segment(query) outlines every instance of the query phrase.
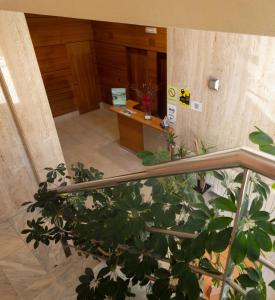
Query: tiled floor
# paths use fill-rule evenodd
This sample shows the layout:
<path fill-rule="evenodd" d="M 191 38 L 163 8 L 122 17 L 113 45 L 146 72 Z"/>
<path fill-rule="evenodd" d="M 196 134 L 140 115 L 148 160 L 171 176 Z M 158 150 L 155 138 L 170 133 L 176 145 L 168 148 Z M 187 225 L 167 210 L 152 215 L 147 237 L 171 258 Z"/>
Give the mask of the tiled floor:
<path fill-rule="evenodd" d="M 78 283 L 78 278 L 82 271 L 87 266 L 94 266 L 95 262 L 91 260 L 74 255 L 67 259 L 65 258 L 62 250 L 59 245 L 54 245 L 50 247 L 40 247 L 36 250 L 33 250 L 32 246 L 25 243 L 24 238 L 19 232 L 24 228 L 27 216 L 24 208 L 20 208 L 17 213 L 7 221 L 0 224 L 0 300 L 7 300 L 23 299 L 28 300 L 46 300 L 50 299 L 67 300 L 76 299 L 75 288 Z M 118 143 L 118 132 L 116 118 L 114 114 L 106 110 L 98 110 L 79 116 L 75 116 L 65 120 L 57 120 L 56 125 L 67 164 L 69 165 L 77 161 L 82 161 L 85 165 L 95 167 L 104 172 L 106 177 L 138 171 L 142 169 L 141 163 L 134 154 L 120 147 Z"/>
<path fill-rule="evenodd" d="M 104 172 L 105 177 L 115 176 L 116 175 L 140 171 L 143 168 L 139 160 L 135 154 L 121 147 L 118 142 L 119 139 L 116 115 L 106 109 L 101 109 L 78 116 L 74 116 L 66 120 L 56 120 L 56 126 L 67 165 L 71 165 L 79 160 L 88 166 L 92 166 Z"/>

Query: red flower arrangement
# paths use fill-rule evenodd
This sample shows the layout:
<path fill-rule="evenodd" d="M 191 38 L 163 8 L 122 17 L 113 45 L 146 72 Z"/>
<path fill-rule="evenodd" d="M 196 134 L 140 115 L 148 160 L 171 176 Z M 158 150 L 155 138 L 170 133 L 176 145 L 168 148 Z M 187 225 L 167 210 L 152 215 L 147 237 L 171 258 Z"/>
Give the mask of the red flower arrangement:
<path fill-rule="evenodd" d="M 141 100 L 141 102 L 142 108 L 145 114 L 144 117 L 147 120 L 152 118 L 151 113 L 151 108 L 152 100 L 156 95 L 158 90 L 158 86 L 154 84 L 150 83 L 144 83 L 140 86 L 142 87 L 138 87 L 137 85 L 133 85 L 129 88 L 135 91 L 136 96 Z"/>

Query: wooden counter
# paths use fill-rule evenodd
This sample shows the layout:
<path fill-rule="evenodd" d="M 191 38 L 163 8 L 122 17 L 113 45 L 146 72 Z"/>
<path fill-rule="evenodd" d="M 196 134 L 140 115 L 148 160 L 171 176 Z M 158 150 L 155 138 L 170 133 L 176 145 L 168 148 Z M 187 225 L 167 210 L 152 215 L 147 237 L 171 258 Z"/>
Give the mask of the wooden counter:
<path fill-rule="evenodd" d="M 122 112 L 126 109 L 125 107 L 117 107 L 111 106 L 110 110 L 117 113 L 120 138 L 120 143 L 121 145 L 130 149 L 136 152 L 143 151 L 144 149 L 143 126 L 148 126 L 159 131 L 161 133 L 165 133 L 165 132 L 173 130 L 172 128 L 167 129 L 163 129 L 160 125 L 162 120 L 160 118 L 153 116 L 151 120 L 144 120 L 144 112 L 133 108 L 133 107 L 139 103 L 132 100 L 127 100 L 127 105 L 127 109 L 129 109 L 135 113 L 130 116 Z"/>

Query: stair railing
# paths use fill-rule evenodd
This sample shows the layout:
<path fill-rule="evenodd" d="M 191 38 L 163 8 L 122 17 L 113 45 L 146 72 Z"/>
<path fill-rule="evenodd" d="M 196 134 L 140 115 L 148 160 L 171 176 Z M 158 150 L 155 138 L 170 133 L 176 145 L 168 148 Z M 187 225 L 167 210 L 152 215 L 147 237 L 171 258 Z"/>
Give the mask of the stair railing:
<path fill-rule="evenodd" d="M 155 177 L 169 176 L 173 175 L 190 173 L 239 167 L 244 169 L 244 175 L 242 181 L 240 195 L 237 204 L 237 211 L 235 215 L 234 223 L 228 250 L 227 260 L 225 266 L 225 270 L 223 274 L 213 274 L 193 265 L 189 267 L 195 272 L 220 280 L 222 284 L 220 295 L 220 300 L 226 300 L 229 286 L 244 296 L 246 295 L 246 291 L 231 278 L 234 266 L 230 256 L 231 247 L 236 235 L 239 223 L 244 214 L 247 212 L 244 204 L 244 200 L 247 190 L 249 180 L 252 172 L 256 172 L 271 179 L 275 180 L 275 157 L 268 154 L 245 147 L 241 147 L 217 152 L 213 153 L 161 164 L 153 167 L 146 167 L 143 171 L 114 177 L 64 186 L 54 189 L 59 193 L 71 193 L 89 189 L 97 189 L 114 186 L 131 181 L 137 181 Z M 154 232 L 166 235 L 169 235 L 180 238 L 187 238 L 194 239 L 198 234 L 192 233 L 152 227 L 147 227 L 146 230 L 150 232 Z M 269 269 L 275 272 L 275 265 L 260 255 L 258 261 Z"/>

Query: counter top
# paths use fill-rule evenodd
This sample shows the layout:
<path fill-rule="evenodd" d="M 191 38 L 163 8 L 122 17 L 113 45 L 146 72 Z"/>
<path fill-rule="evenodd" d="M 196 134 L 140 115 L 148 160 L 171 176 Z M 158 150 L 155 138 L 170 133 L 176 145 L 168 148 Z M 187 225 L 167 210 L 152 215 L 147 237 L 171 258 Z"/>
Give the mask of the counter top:
<path fill-rule="evenodd" d="M 131 100 L 127 100 L 127 107 L 117 107 L 111 106 L 110 109 L 112 111 L 122 115 L 149 127 L 153 128 L 162 132 L 173 131 L 173 128 L 169 127 L 168 129 L 163 129 L 160 125 L 162 119 L 158 118 L 159 117 L 152 116 L 152 119 L 148 120 L 144 120 L 144 112 L 141 111 L 133 108 L 134 106 L 138 104 L 138 102 Z M 122 112 L 126 109 L 126 108 L 134 112 L 131 116 Z"/>

